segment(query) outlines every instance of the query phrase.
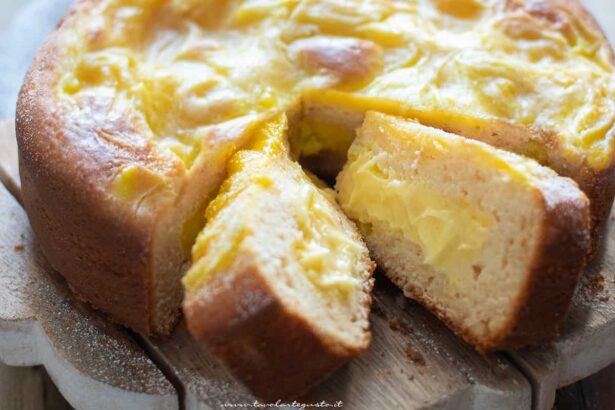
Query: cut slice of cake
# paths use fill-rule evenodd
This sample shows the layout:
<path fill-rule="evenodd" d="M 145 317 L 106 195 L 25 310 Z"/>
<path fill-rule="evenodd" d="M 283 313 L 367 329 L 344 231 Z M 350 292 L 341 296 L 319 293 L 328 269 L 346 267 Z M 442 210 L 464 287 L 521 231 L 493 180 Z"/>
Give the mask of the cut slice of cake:
<path fill-rule="evenodd" d="M 348 215 L 357 222 L 376 261 L 406 295 L 419 301 L 441 318 L 456 332 L 482 351 L 519 347 L 545 341 L 554 336 L 571 300 L 589 245 L 588 199 L 572 180 L 565 178 L 529 159 L 496 149 L 488 145 L 398 118 L 369 112 L 349 152 L 349 160 L 337 181 L 338 200 Z"/>
<path fill-rule="evenodd" d="M 278 399 L 300 394 L 324 376 L 368 347 L 370 337 L 368 320 L 371 297 L 373 263 L 357 230 L 336 205 L 333 191 L 318 187 L 289 157 L 285 139 L 286 120 L 283 116 L 264 125 L 256 134 L 252 146 L 235 154 L 231 160 L 228 178 L 206 212 L 207 224 L 198 237 L 193 250 L 193 265 L 183 280 L 186 292 L 184 310 L 190 332 L 200 340 L 261 398 Z"/>

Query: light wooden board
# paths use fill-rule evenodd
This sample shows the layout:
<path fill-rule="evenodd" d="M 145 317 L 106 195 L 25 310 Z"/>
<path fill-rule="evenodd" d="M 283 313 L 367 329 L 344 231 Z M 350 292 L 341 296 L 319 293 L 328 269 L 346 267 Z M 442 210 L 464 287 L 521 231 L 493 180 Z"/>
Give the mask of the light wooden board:
<path fill-rule="evenodd" d="M 21 368 L 9 367 L 0 363 L 0 408 L 10 410 L 16 409 L 33 410 L 41 410 L 45 409 L 43 400 L 45 387 L 43 375 L 39 368 Z"/>
<path fill-rule="evenodd" d="M 45 371 L 43 367 L 10 367 L 0 363 L 0 409 L 5 410 L 72 410 L 72 408 L 61 395 Z"/>
<path fill-rule="evenodd" d="M 17 157 L 17 145 L 13 136 L 14 134 L 14 127 L 15 125 L 13 120 L 6 120 L 4 121 L 0 121 L 0 135 L 3 136 L 0 140 L 0 181 L 2 181 L 7 189 L 18 199 L 20 194 L 17 182 L 19 174 Z"/>
<path fill-rule="evenodd" d="M 4 187 L 0 185 L 0 361 L 13 366 L 28 366 L 43 365 L 68 401 L 77 409 L 172 409 L 178 407 L 178 397 L 174 388 L 159 369 L 121 327 L 114 325 L 74 299 L 63 280 L 50 268 L 38 249 L 30 231 L 26 215 L 22 208 Z M 19 186 L 13 173 L 16 167 L 9 166 L 2 175 L 10 175 L 12 186 Z M 5 168 L 4 153 L 9 152 L 2 150 L 0 165 Z"/>
<path fill-rule="evenodd" d="M 383 277 L 378 277 L 374 298 L 372 321 L 373 337 L 369 352 L 340 369 L 324 381 L 313 391 L 298 401 L 308 403 L 325 401 L 329 403 L 343 402 L 347 409 L 415 409 L 433 407 L 444 409 L 494 409 L 529 409 L 531 405 L 530 387 L 526 380 L 506 359 L 499 355 L 481 356 L 457 338 L 437 320 L 421 307 L 407 299 Z M 168 341 L 147 341 L 153 351 L 170 366 L 184 386 L 187 409 L 218 408 L 225 403 L 250 403 L 255 400 L 205 349 L 196 344 L 181 324 Z"/>

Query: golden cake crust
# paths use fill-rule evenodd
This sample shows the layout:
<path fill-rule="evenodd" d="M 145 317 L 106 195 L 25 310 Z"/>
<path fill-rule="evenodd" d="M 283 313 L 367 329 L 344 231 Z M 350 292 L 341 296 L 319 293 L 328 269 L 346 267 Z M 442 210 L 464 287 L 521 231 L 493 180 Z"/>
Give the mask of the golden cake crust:
<path fill-rule="evenodd" d="M 571 161 L 565 157 L 562 144 L 555 132 L 535 127 L 527 127 L 501 119 L 485 119 L 476 124 L 450 123 L 445 119 L 431 118 L 424 124 L 452 133 L 479 140 L 499 148 L 534 158 L 544 165 L 552 168 L 561 175 L 575 180 L 590 199 L 591 243 L 589 258 L 594 258 L 599 250 L 605 224 L 610 212 L 615 194 L 615 151 L 610 157 L 607 164 L 599 170 L 591 167 L 587 161 Z M 569 17 L 575 15 L 584 26 L 602 39 L 603 44 L 607 45 L 609 62 L 615 67 L 615 55 L 602 29 L 595 19 L 578 0 L 504 0 L 502 6 L 505 12 L 532 20 L 537 19 L 566 36 L 573 36 L 574 23 Z M 365 112 L 356 110 L 352 104 L 345 106 L 330 106 L 317 100 L 313 102 L 308 99 L 304 106 L 304 110 L 308 116 L 330 122 L 349 129 L 356 129 L 362 124 Z M 305 160 L 306 165 L 317 173 L 327 175 L 332 180 L 346 160 L 335 153 L 327 151 L 316 156 L 308 156 Z M 537 141 L 548 150 L 538 155 L 528 151 L 527 145 Z M 389 114 L 411 118 L 413 114 L 402 107 L 397 107 Z M 607 133 L 615 136 L 615 128 L 611 128 Z"/>
<path fill-rule="evenodd" d="M 369 329 L 365 329 L 364 338 L 353 347 L 337 345 L 327 341 L 304 316 L 293 307 L 283 302 L 257 265 L 246 258 L 244 267 L 214 277 L 209 284 L 187 297 L 183 307 L 190 333 L 205 344 L 220 359 L 259 397 L 269 402 L 300 396 L 326 375 L 367 349 L 370 339 Z M 364 294 L 371 294 L 373 278 L 364 283 Z M 369 310 L 371 298 L 366 298 L 364 309 Z M 368 259 L 365 263 L 373 269 L 373 265 Z"/>
<path fill-rule="evenodd" d="M 568 169 L 550 164 L 560 174 L 574 179 L 590 200 L 591 240 L 589 259 L 593 259 L 598 253 L 603 233 L 615 196 L 615 154 L 610 157 L 609 164 L 601 170 L 594 170 L 588 167 L 580 169 Z M 506 0 L 506 9 L 520 11 L 532 17 L 542 19 L 565 34 L 572 30 L 571 23 L 561 16 L 570 15 L 577 16 L 583 23 L 601 36 L 608 46 L 610 63 L 615 66 L 615 54 L 602 29 L 592 14 L 577 0 Z M 611 129 L 609 133 L 615 133 L 615 129 Z"/>
<path fill-rule="evenodd" d="M 526 281 L 515 303 L 514 314 L 502 331 L 488 339 L 477 338 L 462 329 L 441 310 L 424 297 L 421 291 L 408 285 L 405 279 L 392 274 L 388 275 L 394 283 L 401 287 L 407 295 L 419 301 L 443 321 L 460 336 L 481 351 L 490 351 L 512 349 L 549 342 L 558 335 L 559 327 L 569 309 L 575 289 L 587 259 L 587 254 L 590 244 L 589 226 L 590 221 L 587 198 L 569 185 L 555 178 L 543 186 L 540 201 L 544 208 L 544 220 L 538 250 L 534 255 L 532 265 Z"/>
<path fill-rule="evenodd" d="M 85 13 L 94 5 L 94 0 L 79 1 L 72 7 L 44 45 L 34 61 L 22 88 L 18 104 L 16 122 L 23 200 L 33 229 L 43 252 L 53 267 L 64 276 L 74 293 L 119 322 L 145 334 L 169 334 L 176 322 L 160 324 L 156 329 L 151 323 L 152 311 L 152 240 L 158 212 L 169 204 L 169 198 L 165 197 L 151 206 L 151 211 L 137 214 L 133 208 L 114 200 L 109 190 L 110 183 L 125 164 L 139 164 L 163 169 L 170 179 L 179 179 L 181 172 L 171 158 L 161 156 L 155 148 L 127 118 L 108 119 L 104 102 L 94 101 L 88 109 L 88 115 L 78 115 L 62 109 L 54 92 L 63 56 L 63 38 L 80 14 Z M 111 131 L 129 136 L 128 141 L 119 141 L 110 137 Z"/>
<path fill-rule="evenodd" d="M 534 256 L 531 269 L 526 282 L 515 303 L 515 313 L 501 332 L 488 340 L 478 339 L 460 329 L 440 311 L 428 301 L 424 299 L 419 291 L 406 287 L 405 291 L 425 305 L 458 334 L 481 351 L 516 349 L 521 347 L 549 342 L 558 335 L 560 325 L 567 313 L 578 281 L 586 261 L 587 251 L 590 245 L 588 204 L 585 196 L 579 196 L 577 190 L 570 189 L 570 185 L 555 180 L 542 187 L 542 201 L 544 208 L 544 222 L 538 251 Z M 401 283 L 400 278 L 391 278 L 394 282 Z"/>
<path fill-rule="evenodd" d="M 559 327 L 567 313 L 578 281 L 586 262 L 586 255 L 591 240 L 589 235 L 590 217 L 586 198 L 575 195 L 575 192 L 562 183 L 552 183 L 543 188 L 545 215 L 546 220 L 541 236 L 541 246 L 533 261 L 532 272 L 523 292 L 517 302 L 516 318 L 511 321 L 504 337 L 497 343 L 500 349 L 509 349 L 524 346 L 530 341 L 534 344 L 546 343 L 558 335 Z"/>
<path fill-rule="evenodd" d="M 481 351 L 512 349 L 548 342 L 555 337 L 569 307 L 590 246 L 590 219 L 588 198 L 573 180 L 561 177 L 531 160 L 498 150 L 481 143 L 425 127 L 417 123 L 375 113 L 369 113 L 351 150 L 348 163 L 338 179 L 336 187 L 342 207 L 359 224 L 377 263 L 384 268 L 385 274 L 410 297 L 419 301 L 462 337 Z M 425 231 L 416 220 L 424 213 L 429 227 L 437 226 L 440 231 L 448 231 L 451 226 L 460 227 L 465 252 L 478 242 L 483 256 L 472 256 L 470 260 L 455 259 L 445 268 L 442 261 L 430 257 L 434 239 L 414 233 Z M 472 206 L 493 212 L 494 224 L 483 242 L 472 235 L 482 230 L 477 226 L 467 228 L 463 215 L 440 211 L 464 207 L 464 202 L 442 205 L 443 200 L 425 199 L 426 195 L 412 203 L 413 186 L 437 187 L 437 191 L 469 198 Z M 515 198 L 513 192 L 501 189 L 501 184 L 515 180 L 528 195 Z M 509 244 L 505 251 L 484 249 L 484 243 Z M 397 187 L 393 195 L 386 193 L 377 198 L 368 195 L 379 187 L 384 193 L 392 186 Z M 484 167 L 486 157 L 504 166 L 500 175 L 497 166 Z M 445 246 L 447 257 L 454 255 L 459 243 Z M 506 312 L 496 311 L 501 306 L 506 306 Z M 463 272 L 466 265 L 465 276 L 451 276 Z M 372 200 L 379 205 L 366 206 Z M 482 312 L 469 319 L 474 312 Z M 500 202 L 489 202 L 496 197 Z M 391 226 L 402 228 L 396 231 Z"/>

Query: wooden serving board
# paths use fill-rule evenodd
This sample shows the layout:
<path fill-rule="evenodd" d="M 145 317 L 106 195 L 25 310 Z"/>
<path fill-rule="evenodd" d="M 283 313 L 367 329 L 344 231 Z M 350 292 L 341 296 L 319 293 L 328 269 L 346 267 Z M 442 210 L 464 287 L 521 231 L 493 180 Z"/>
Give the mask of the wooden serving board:
<path fill-rule="evenodd" d="M 480 356 L 469 346 L 462 343 L 439 322 L 418 305 L 408 300 L 383 277 L 378 277 L 371 320 L 373 337 L 369 352 L 340 369 L 299 401 L 309 403 L 327 402 L 334 403 L 341 401 L 348 409 L 415 409 L 431 407 L 446 409 L 497 408 L 514 409 L 529 409 L 531 405 L 530 386 L 522 375 L 501 355 Z M 225 403 L 251 403 L 256 399 L 209 355 L 207 351 L 193 341 L 182 324 L 168 341 L 145 341 L 153 351 L 167 363 L 184 386 L 186 408 L 219 408 Z"/>
<path fill-rule="evenodd" d="M 60 405 L 53 410 L 68 410 L 66 402 L 60 397 L 45 397 L 46 381 L 44 377 L 44 371 L 39 367 L 12 367 L 6 366 L 0 363 L 0 408 L 5 409 L 16 409 L 39 410 L 45 409 L 45 401 L 56 400 Z M 58 407 L 62 404 L 66 405 L 63 407 Z"/>

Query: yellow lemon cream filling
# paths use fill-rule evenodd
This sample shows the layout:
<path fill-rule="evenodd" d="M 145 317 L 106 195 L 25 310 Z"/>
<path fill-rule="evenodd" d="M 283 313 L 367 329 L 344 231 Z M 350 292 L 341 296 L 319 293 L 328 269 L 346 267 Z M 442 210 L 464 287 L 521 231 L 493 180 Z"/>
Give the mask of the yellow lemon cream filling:
<path fill-rule="evenodd" d="M 422 182 L 415 182 L 403 178 L 384 165 L 383 153 L 378 154 L 366 149 L 351 157 L 345 171 L 344 189 L 339 190 L 339 200 L 342 208 L 346 210 L 360 223 L 365 224 L 364 229 L 369 229 L 370 224 L 378 223 L 395 232 L 401 232 L 406 239 L 419 246 L 423 255 L 423 262 L 451 275 L 468 270 L 488 238 L 492 221 L 489 215 L 466 201 L 445 195 L 435 187 Z"/>
<path fill-rule="evenodd" d="M 76 107 L 92 98 L 111 98 L 113 105 L 150 131 L 152 140 L 181 159 L 189 169 L 200 151 L 199 129 L 242 116 L 283 111 L 298 107 L 307 96 L 332 91 L 340 94 L 320 96 L 353 98 L 360 110 L 372 109 L 410 115 L 429 125 L 435 121 L 463 122 L 479 126 L 489 119 L 508 122 L 555 134 L 562 152 L 572 160 L 586 159 L 593 168 L 607 167 L 612 156 L 615 115 L 615 80 L 610 50 L 600 33 L 568 9 L 555 7 L 551 14 L 513 1 L 489 0 L 198 0 L 104 0 L 88 4 L 90 18 L 82 18 L 67 42 L 64 74 L 58 81 L 58 94 Z M 348 140 L 348 131 L 336 132 L 329 124 L 306 123 L 301 141 L 300 153 L 314 153 L 330 144 L 334 150 L 349 143 L 335 140 L 337 134 Z"/>
<path fill-rule="evenodd" d="M 360 279 L 354 275 L 365 254 L 364 246 L 340 221 L 340 211 L 334 206 L 331 192 L 317 187 L 298 165 L 290 160 L 285 139 L 286 118 L 283 116 L 264 125 L 256 133 L 250 146 L 234 155 L 230 162 L 229 175 L 218 195 L 209 205 L 206 211 L 207 224 L 198 237 L 192 251 L 193 265 L 182 281 L 187 289 L 193 289 L 203 286 L 215 275 L 220 274 L 242 255 L 254 254 L 254 248 L 259 247 L 269 255 L 268 263 L 279 263 L 278 268 L 292 274 L 303 274 L 318 290 L 344 295 L 361 284 Z M 284 234 L 289 237 L 276 246 L 275 238 L 271 238 L 271 244 L 259 243 L 259 230 L 268 230 L 267 224 L 282 224 L 287 228 Z M 268 217 L 273 214 L 280 217 Z"/>
<path fill-rule="evenodd" d="M 128 165 L 123 167 L 118 175 L 115 179 L 114 186 L 114 191 L 119 197 L 129 199 L 139 199 L 147 195 L 165 185 L 164 179 L 160 176 L 143 167 L 136 165 Z"/>

